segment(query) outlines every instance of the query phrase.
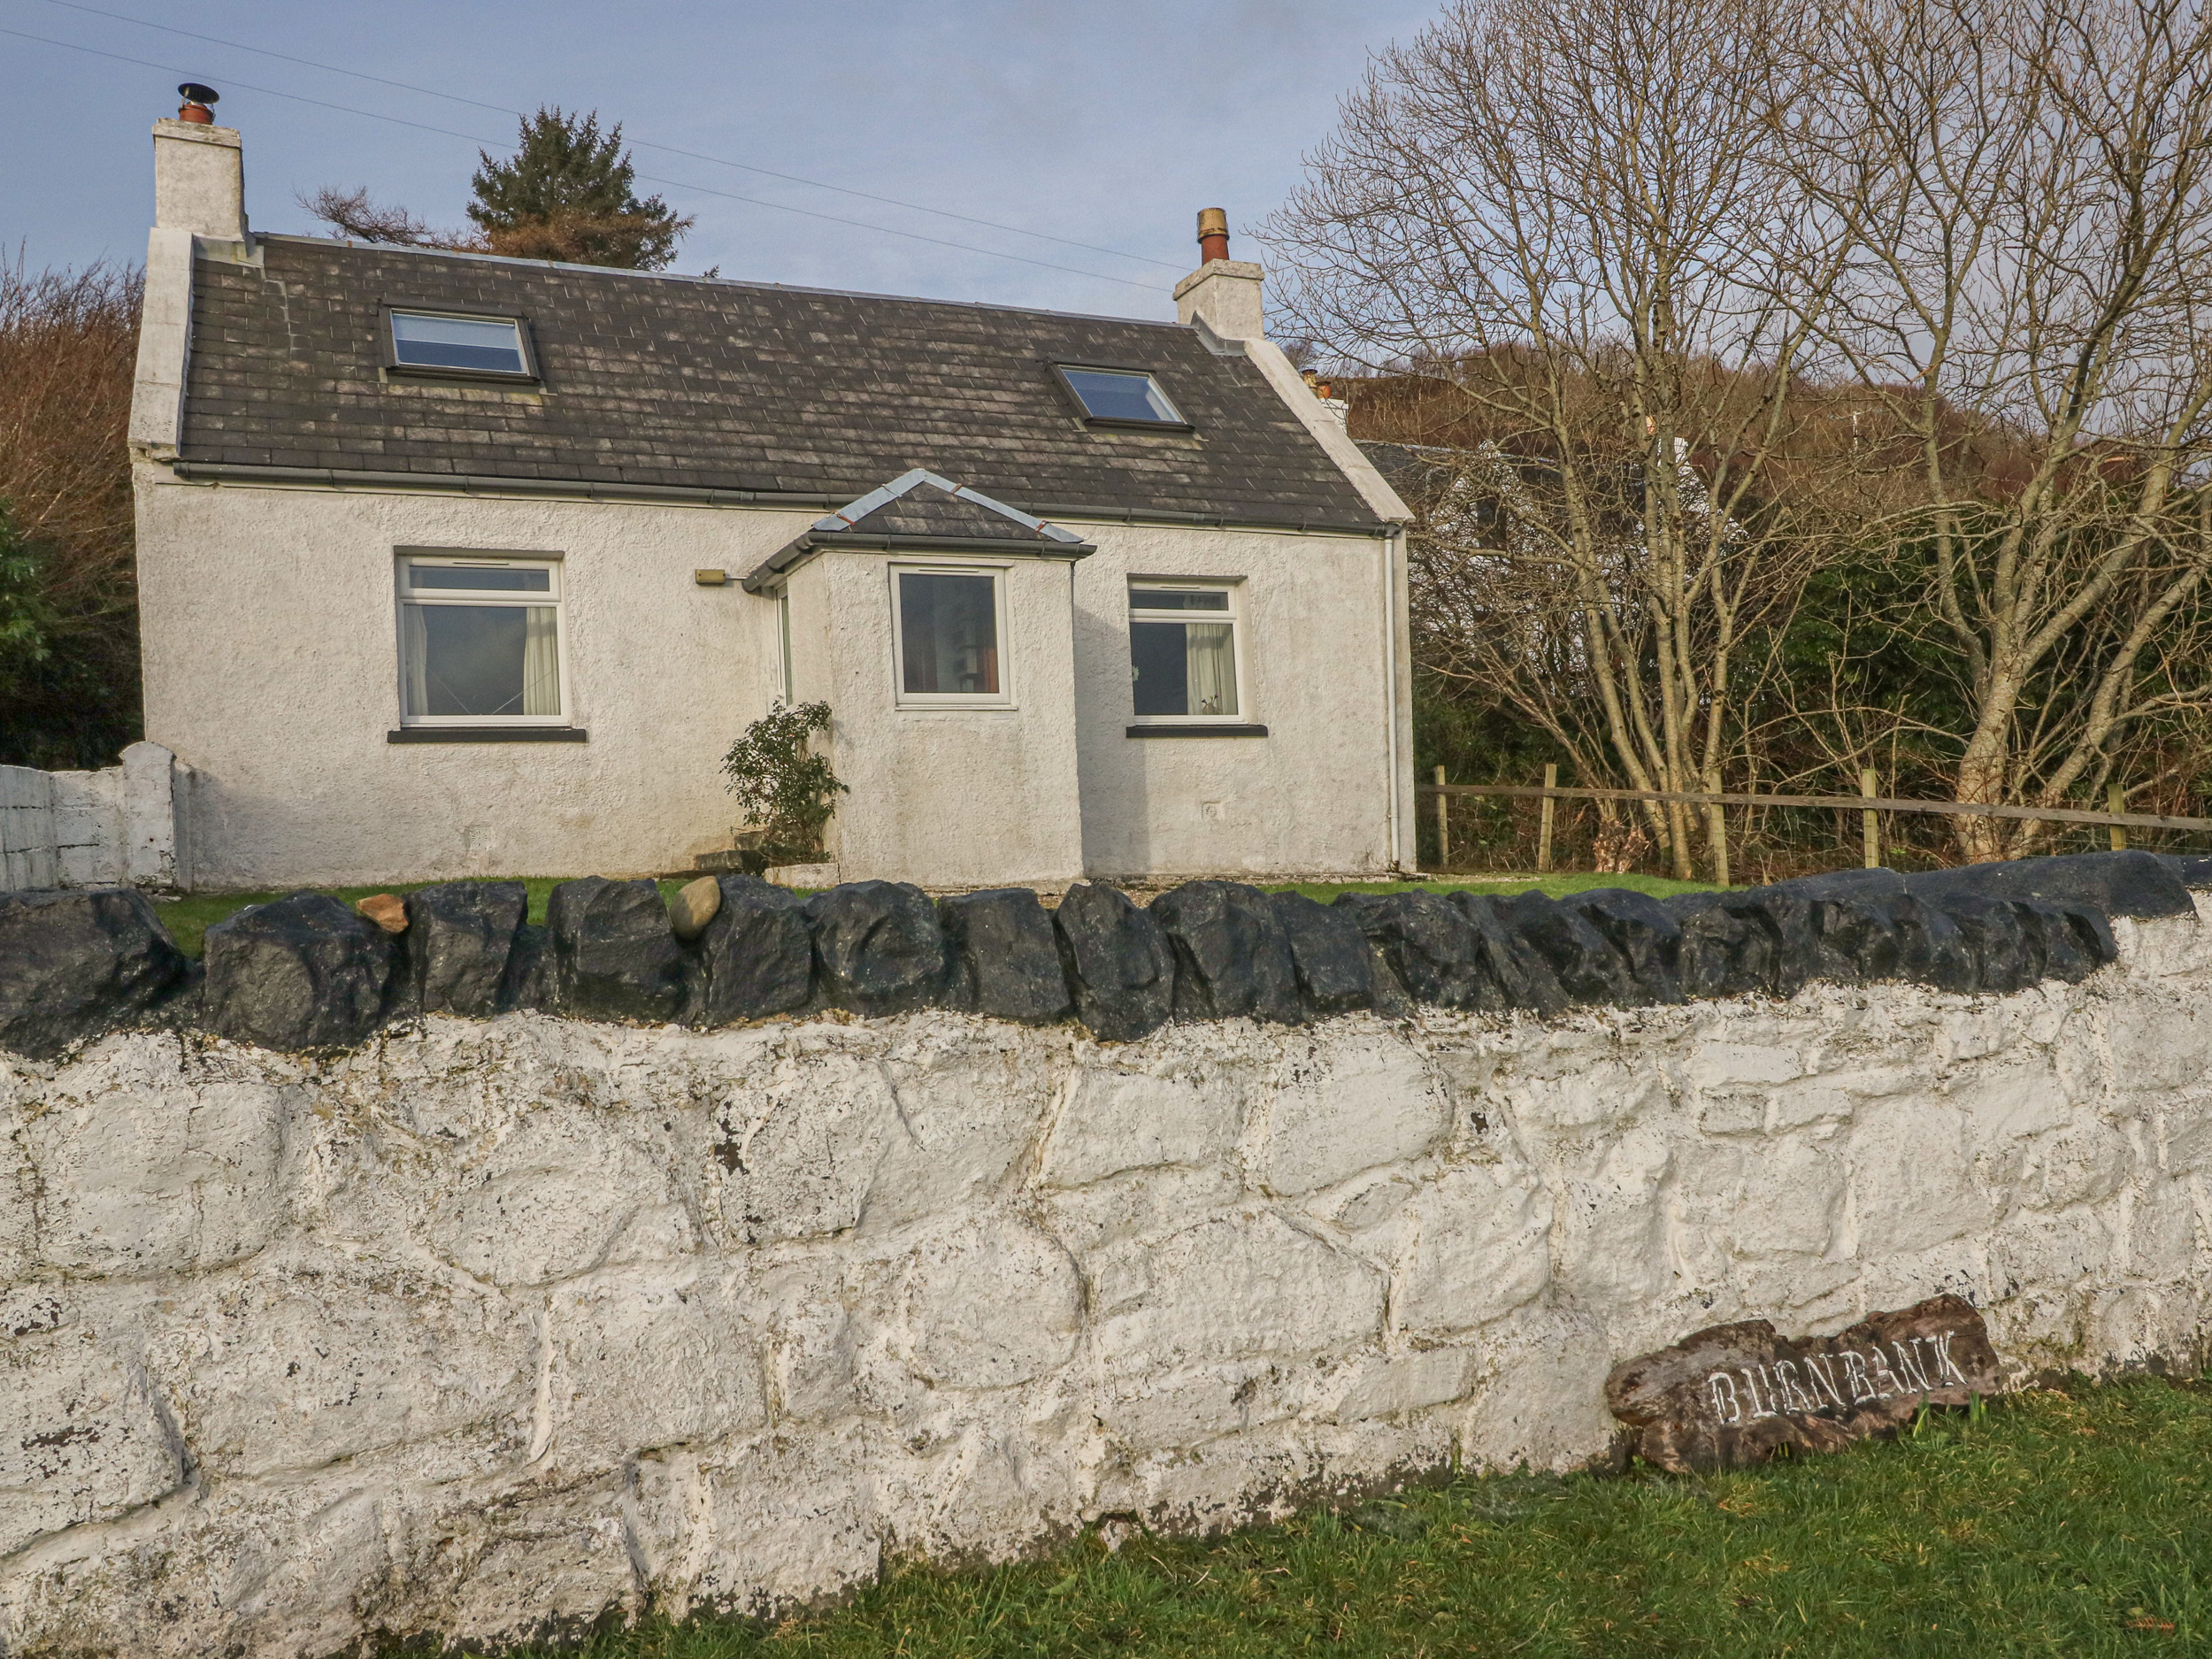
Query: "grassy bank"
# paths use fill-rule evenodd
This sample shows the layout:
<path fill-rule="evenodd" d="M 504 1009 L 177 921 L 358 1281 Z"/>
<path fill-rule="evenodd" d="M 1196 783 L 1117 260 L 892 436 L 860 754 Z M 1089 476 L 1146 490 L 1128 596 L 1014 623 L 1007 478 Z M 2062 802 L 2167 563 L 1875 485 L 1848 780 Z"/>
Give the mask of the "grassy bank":
<path fill-rule="evenodd" d="M 1506 895 L 1536 887 L 1555 896 L 1607 886 L 1625 887 L 1656 895 L 1701 889 L 1698 885 L 1646 876 L 1559 875 L 1542 878 L 1469 879 L 1453 881 L 1299 885 L 1294 888 L 1325 902 L 1344 891 L 1391 892 L 1422 887 L 1439 893 L 1463 887 Z M 189 895 L 157 904 L 158 914 L 187 956 L 199 956 L 204 930 L 242 907 L 285 896 L 280 892 Z M 349 903 L 375 893 L 405 894 L 429 883 L 406 883 L 319 889 Z M 530 895 L 529 920 L 542 922 L 549 891 L 566 877 L 522 878 Z M 683 884 L 680 880 L 664 879 L 659 883 L 665 898 Z"/>
<path fill-rule="evenodd" d="M 770 1626 L 711 1620 L 604 1632 L 584 1648 L 592 1659 L 998 1659 L 1002 1656 L 1257 1659 L 1312 1652 L 1363 1659 L 1441 1659 L 1441 1655 L 1833 1655 L 1858 1659 L 1947 1659 L 2202 1652 L 2212 1647 L 2212 1540 L 2205 1494 L 2212 1471 L 2212 1396 L 2201 1386 L 2142 1379 L 1993 1402 L 1979 1422 L 1939 1415 L 1901 1440 L 1741 1474 L 1696 1479 L 1508 1477 L 1467 1481 L 1208 1541 L 1133 1537 L 1115 1555 L 1088 1538 L 1042 1561 L 968 1574 L 907 1571 L 833 1612 Z"/>

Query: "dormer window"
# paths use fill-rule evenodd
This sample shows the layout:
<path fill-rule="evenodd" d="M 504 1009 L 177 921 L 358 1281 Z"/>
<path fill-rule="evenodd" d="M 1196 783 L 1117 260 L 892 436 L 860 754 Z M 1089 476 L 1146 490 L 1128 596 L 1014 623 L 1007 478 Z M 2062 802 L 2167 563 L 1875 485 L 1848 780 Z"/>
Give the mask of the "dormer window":
<path fill-rule="evenodd" d="M 1055 370 L 1070 396 L 1089 424 L 1189 431 L 1191 426 L 1163 389 L 1156 377 L 1146 371 L 1057 364 Z"/>
<path fill-rule="evenodd" d="M 387 311 L 387 367 L 442 376 L 519 380 L 537 379 L 524 322 L 516 317 L 457 315 L 390 306 Z"/>

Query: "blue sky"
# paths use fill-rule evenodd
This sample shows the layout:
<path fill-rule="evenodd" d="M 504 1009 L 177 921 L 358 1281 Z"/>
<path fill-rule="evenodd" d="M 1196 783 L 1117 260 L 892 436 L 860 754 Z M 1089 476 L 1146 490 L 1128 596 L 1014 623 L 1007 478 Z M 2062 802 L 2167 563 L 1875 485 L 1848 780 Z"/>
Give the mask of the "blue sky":
<path fill-rule="evenodd" d="M 1370 50 L 1410 36 L 1433 11 L 1433 0 L 948 0 L 933 4 L 840 0 L 794 4 L 392 0 L 312 6 L 236 0 L 158 7 L 148 0 L 89 0 L 97 12 L 39 0 L 0 0 L 0 48 L 31 165 L 0 172 L 0 244 L 37 266 L 142 258 L 151 206 L 150 122 L 174 111 L 180 70 L 223 91 L 218 119 L 243 131 L 250 219 L 258 230 L 315 231 L 294 196 L 326 184 L 362 186 L 439 224 L 459 224 L 478 146 L 461 139 L 270 95 L 280 91 L 511 145 L 511 116 L 143 27 L 152 21 L 516 110 L 557 103 L 624 121 L 627 136 L 1149 257 L 1155 264 L 1011 234 L 644 148 L 634 151 L 640 171 L 672 182 L 647 186 L 699 219 L 674 268 L 759 280 L 1141 316 L 1171 315 L 1167 289 L 1194 262 L 1194 217 L 1199 206 L 1225 205 L 1239 231 L 1271 211 L 1299 180 L 1302 152 L 1323 137 Z M 832 223 L 689 188 L 705 188 L 1025 257 L 1057 271 Z M 41 35 L 158 65 L 143 66 L 19 38 Z"/>

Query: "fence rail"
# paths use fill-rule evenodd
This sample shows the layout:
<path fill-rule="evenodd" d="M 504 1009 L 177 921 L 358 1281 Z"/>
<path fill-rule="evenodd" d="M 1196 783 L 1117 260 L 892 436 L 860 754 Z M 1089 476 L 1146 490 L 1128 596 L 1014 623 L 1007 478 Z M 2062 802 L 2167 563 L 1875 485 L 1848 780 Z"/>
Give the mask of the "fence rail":
<path fill-rule="evenodd" d="M 2129 828 L 2212 832 L 2212 818 L 2118 811 L 2122 793 L 2117 784 L 2109 790 L 2113 810 L 2101 812 L 2070 808 L 1905 800 L 1877 795 L 1877 776 L 1869 770 L 1859 795 L 1824 796 L 1717 792 L 1676 792 L 1558 785 L 1556 764 L 1547 764 L 1543 785 L 1452 785 L 1446 782 L 1444 768 L 1437 767 L 1434 784 L 1418 787 L 1418 796 L 1434 802 L 1439 868 L 1449 866 L 1451 845 L 1450 802 L 1453 797 L 1539 799 L 1540 803 L 1537 871 L 1547 874 L 1552 870 L 1555 803 L 1562 799 L 1673 803 L 1697 808 L 1709 814 L 1715 879 L 1725 887 L 1730 881 L 1724 808 L 1819 808 L 1862 813 L 1864 863 L 1870 868 L 1880 863 L 1880 814 L 1892 813 L 2049 822 L 2107 828 L 2113 849 L 2124 849 Z"/>
<path fill-rule="evenodd" d="M 1869 795 L 1824 796 L 1672 792 L 1560 786 L 1451 785 L 1419 785 L 1417 793 L 1425 796 L 1490 796 L 1650 801 L 1707 806 L 1789 807 L 1993 818 L 2110 826 L 2212 831 L 2212 818 L 1946 802 L 1918 802 Z"/>

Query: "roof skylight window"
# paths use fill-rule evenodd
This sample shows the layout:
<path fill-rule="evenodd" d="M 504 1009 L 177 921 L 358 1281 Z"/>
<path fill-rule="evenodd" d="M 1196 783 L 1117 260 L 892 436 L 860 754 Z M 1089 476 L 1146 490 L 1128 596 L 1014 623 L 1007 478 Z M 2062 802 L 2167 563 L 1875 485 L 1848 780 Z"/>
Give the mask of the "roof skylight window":
<path fill-rule="evenodd" d="M 1187 427 L 1188 424 L 1152 375 L 1145 372 L 1057 365 L 1058 373 L 1089 421 L 1141 426 Z"/>
<path fill-rule="evenodd" d="M 534 378 L 520 321 L 513 319 L 458 317 L 393 309 L 389 313 L 391 365 L 461 373 Z"/>

